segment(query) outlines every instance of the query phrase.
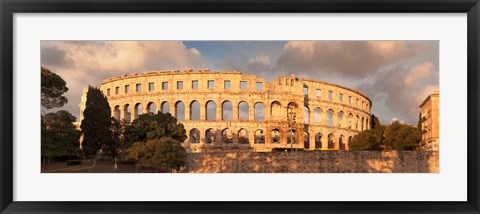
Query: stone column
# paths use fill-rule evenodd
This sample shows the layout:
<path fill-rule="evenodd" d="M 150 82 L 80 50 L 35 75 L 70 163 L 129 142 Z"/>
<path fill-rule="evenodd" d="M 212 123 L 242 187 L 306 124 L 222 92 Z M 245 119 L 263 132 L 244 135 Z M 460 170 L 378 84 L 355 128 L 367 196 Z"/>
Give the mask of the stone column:
<path fill-rule="evenodd" d="M 239 102 L 237 101 L 231 101 L 232 103 L 232 121 L 238 121 L 239 119 L 238 115 L 239 109 Z"/>
<path fill-rule="evenodd" d="M 321 141 L 321 147 L 324 149 L 328 148 L 328 132 L 327 132 L 322 136 Z"/>
<path fill-rule="evenodd" d="M 249 110 L 248 113 L 248 117 L 249 121 L 255 121 L 254 112 L 255 107 L 255 103 L 252 103 L 248 105 L 250 106 L 248 110 Z"/>
<path fill-rule="evenodd" d="M 191 116 L 190 113 L 191 109 L 190 109 L 191 107 L 189 103 L 192 101 L 186 101 L 188 102 L 184 102 L 184 120 L 188 120 L 192 119 L 189 117 Z"/>
<path fill-rule="evenodd" d="M 199 103 L 200 111 L 200 120 L 206 120 L 206 104 L 205 100 L 198 100 L 200 104 Z"/>
<path fill-rule="evenodd" d="M 215 100 L 216 106 L 216 120 L 222 120 L 222 101 L 220 100 Z"/>

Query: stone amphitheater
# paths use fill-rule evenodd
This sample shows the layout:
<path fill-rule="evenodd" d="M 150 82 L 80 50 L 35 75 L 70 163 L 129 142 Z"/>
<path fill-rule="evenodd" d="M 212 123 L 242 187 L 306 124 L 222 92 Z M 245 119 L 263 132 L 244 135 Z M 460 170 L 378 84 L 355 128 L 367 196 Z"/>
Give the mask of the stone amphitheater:
<path fill-rule="evenodd" d="M 173 70 L 144 72 L 140 74 L 134 73 L 104 80 L 100 88 L 107 97 L 114 118 L 131 122 L 141 114 L 160 111 L 174 115 L 186 128 L 188 139 L 182 143 L 189 153 L 215 151 L 247 150 L 259 152 L 282 150 L 348 150 L 348 143 L 354 135 L 363 130 L 370 128 L 371 110 L 372 102 L 367 96 L 359 91 L 339 85 L 313 79 L 290 76 L 281 76 L 270 82 L 256 76 L 235 71 L 229 72 L 214 72 L 207 69 L 181 71 Z M 85 108 L 86 89 L 80 105 L 80 122 Z"/>

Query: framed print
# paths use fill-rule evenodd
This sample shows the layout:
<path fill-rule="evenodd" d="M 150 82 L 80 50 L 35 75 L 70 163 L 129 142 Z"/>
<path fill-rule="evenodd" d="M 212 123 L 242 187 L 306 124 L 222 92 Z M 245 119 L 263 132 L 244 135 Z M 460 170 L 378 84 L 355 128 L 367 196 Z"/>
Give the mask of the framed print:
<path fill-rule="evenodd" d="M 283 213 L 316 212 L 325 213 L 386 212 L 414 213 L 418 212 L 479 213 L 478 184 L 478 93 L 479 1 L 425 1 L 396 2 L 349 1 L 329 2 L 319 0 L 298 2 L 288 1 L 227 2 L 213 1 L 125 1 L 53 2 L 41 1 L 2 1 L 1 115 L 1 213 L 133 212 L 188 213 L 224 212 Z"/>

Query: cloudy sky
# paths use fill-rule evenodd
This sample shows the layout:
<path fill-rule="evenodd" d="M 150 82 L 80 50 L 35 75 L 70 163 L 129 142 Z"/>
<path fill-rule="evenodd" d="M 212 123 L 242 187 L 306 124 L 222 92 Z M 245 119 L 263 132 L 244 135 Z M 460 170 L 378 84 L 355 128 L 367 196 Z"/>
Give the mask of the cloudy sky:
<path fill-rule="evenodd" d="M 80 99 L 83 88 L 89 85 L 98 86 L 103 79 L 128 73 L 168 69 L 209 68 L 214 71 L 228 71 L 235 70 L 249 74 L 255 74 L 270 81 L 281 75 L 293 74 L 300 76 L 318 79 L 358 89 L 368 95 L 373 102 L 372 113 L 380 118 L 382 124 L 390 123 L 393 118 L 415 125 L 418 119 L 419 105 L 426 96 L 439 88 L 439 41 L 434 41 L 41 41 L 41 65 L 60 75 L 67 83 L 69 90 L 66 94 L 69 101 L 63 108 L 78 117 Z"/>

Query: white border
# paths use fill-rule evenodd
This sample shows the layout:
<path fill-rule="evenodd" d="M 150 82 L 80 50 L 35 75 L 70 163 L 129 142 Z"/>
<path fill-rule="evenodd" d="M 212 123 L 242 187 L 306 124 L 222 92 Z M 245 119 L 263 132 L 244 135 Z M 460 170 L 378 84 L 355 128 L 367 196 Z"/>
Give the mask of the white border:
<path fill-rule="evenodd" d="M 396 200 L 420 201 L 466 201 L 467 188 L 466 184 L 467 100 L 467 23 L 466 14 L 14 14 L 14 201 L 70 201 L 126 201 L 227 200 L 298 201 L 303 200 L 326 201 L 365 201 L 374 200 L 381 201 Z M 40 174 L 40 118 L 39 114 L 40 96 L 40 40 L 114 40 L 440 40 L 440 77 L 441 105 L 440 173 L 436 174 Z"/>

